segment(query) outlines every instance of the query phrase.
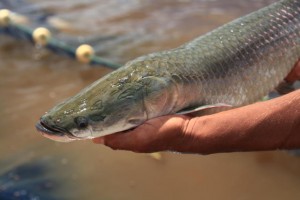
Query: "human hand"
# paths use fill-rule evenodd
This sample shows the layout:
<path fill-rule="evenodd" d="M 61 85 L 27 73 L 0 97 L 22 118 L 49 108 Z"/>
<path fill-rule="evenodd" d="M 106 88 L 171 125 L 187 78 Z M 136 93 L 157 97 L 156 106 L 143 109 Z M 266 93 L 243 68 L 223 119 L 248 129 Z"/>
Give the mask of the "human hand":
<path fill-rule="evenodd" d="M 300 80 L 300 59 L 294 66 L 290 73 L 289 73 L 285 79 L 285 81 L 289 83 L 293 83 L 298 80 Z"/>
<path fill-rule="evenodd" d="M 93 139 L 93 143 L 103 144 L 112 148 L 112 149 L 125 150 L 130 150 L 136 152 L 153 152 L 169 150 L 176 151 L 183 151 L 182 146 L 185 146 L 184 142 L 188 142 L 189 136 L 185 134 L 185 128 L 191 118 L 187 116 L 183 115 L 171 115 L 167 116 L 164 116 L 152 119 L 147 121 L 143 124 L 139 126 L 134 129 L 118 133 L 113 134 L 98 138 Z"/>
<path fill-rule="evenodd" d="M 275 89 L 279 94 L 283 95 L 291 92 L 295 90 L 295 87 L 293 85 L 296 81 L 300 79 L 300 62 L 298 61 L 294 66 L 290 73 L 286 76 L 286 77 Z"/>

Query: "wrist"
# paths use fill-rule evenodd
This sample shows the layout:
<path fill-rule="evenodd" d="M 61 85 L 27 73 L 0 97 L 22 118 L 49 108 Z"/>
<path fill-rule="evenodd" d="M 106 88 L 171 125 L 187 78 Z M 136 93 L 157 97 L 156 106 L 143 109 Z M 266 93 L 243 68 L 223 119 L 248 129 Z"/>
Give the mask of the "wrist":
<path fill-rule="evenodd" d="M 189 140 L 184 142 L 190 145 L 185 145 L 182 150 L 184 152 L 207 154 L 213 153 L 221 146 L 217 143 L 219 143 L 221 134 L 225 131 L 220 129 L 222 129 L 222 125 L 218 125 L 219 118 L 218 115 L 207 115 L 209 116 L 196 117 L 186 120 L 185 125 L 184 123 L 183 133 L 185 140 Z"/>

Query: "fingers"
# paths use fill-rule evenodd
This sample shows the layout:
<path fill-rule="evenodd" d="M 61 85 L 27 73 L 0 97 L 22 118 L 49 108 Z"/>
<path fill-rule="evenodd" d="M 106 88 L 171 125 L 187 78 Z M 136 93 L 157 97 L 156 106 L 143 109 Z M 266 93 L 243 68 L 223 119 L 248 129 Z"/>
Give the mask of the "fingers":
<path fill-rule="evenodd" d="M 150 152 L 159 151 L 155 147 L 155 145 L 151 145 L 157 138 L 158 128 L 156 124 L 159 123 L 155 120 L 153 121 L 147 122 L 136 128 L 132 130 L 117 133 L 105 136 L 106 137 L 97 138 L 93 140 L 94 142 L 103 144 L 115 150 L 127 150 L 135 152 L 142 152 L 146 153 Z"/>
<path fill-rule="evenodd" d="M 127 150 L 136 151 L 137 147 L 136 145 L 138 141 L 137 142 L 138 139 L 136 135 L 138 131 L 134 130 L 130 130 L 132 131 L 121 132 L 105 136 L 106 137 L 102 137 L 93 139 L 93 141 L 94 143 L 103 144 L 115 150 Z"/>
<path fill-rule="evenodd" d="M 184 121 L 189 118 L 185 116 L 175 115 L 172 116 L 165 116 L 153 119 L 148 121 L 132 130 L 127 131 L 113 134 L 98 138 L 93 139 L 93 143 L 103 144 L 115 150 L 128 150 L 136 152 L 142 152 L 146 153 L 167 150 L 177 145 L 173 142 L 178 140 L 182 134 L 182 126 Z"/>
<path fill-rule="evenodd" d="M 157 146 L 157 142 L 156 141 L 163 136 L 156 133 L 158 133 L 158 129 L 150 123 L 146 123 L 132 130 L 112 134 L 104 137 L 92 139 L 94 143 L 103 144 L 109 147 L 114 150 L 127 150 L 135 152 L 142 152 L 144 153 L 155 152 L 163 150 L 160 146 Z"/>
<path fill-rule="evenodd" d="M 279 94 L 283 95 L 294 91 L 295 90 L 294 83 L 295 82 L 298 80 L 300 80 L 300 59 L 294 66 L 292 70 L 290 72 L 286 77 L 283 82 L 280 83 L 275 89 Z"/>
<path fill-rule="evenodd" d="M 98 144 L 104 144 L 104 137 L 97 137 L 99 138 L 94 138 L 92 139 L 93 143 Z"/>
<path fill-rule="evenodd" d="M 291 71 L 287 76 L 285 79 L 285 81 L 289 82 L 287 83 L 292 83 L 298 80 L 300 80 L 300 59 L 295 65 L 293 69 Z"/>

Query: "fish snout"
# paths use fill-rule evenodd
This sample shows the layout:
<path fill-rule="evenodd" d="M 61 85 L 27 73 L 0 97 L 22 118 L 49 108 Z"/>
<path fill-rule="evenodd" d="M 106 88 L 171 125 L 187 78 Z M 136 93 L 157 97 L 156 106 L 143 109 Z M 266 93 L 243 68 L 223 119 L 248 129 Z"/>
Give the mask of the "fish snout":
<path fill-rule="evenodd" d="M 75 138 L 67 131 L 57 126 L 53 123 L 49 122 L 46 117 L 42 116 L 40 120 L 36 125 L 36 128 L 38 132 L 39 132 L 45 137 L 55 141 L 64 142 L 69 142 L 75 140 Z"/>

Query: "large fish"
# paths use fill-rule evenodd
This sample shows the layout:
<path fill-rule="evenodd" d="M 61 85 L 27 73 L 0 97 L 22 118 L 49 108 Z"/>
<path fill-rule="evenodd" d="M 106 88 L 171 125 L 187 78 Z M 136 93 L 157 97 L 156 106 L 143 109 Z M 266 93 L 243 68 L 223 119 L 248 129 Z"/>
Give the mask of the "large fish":
<path fill-rule="evenodd" d="M 241 106 L 257 101 L 269 92 L 284 79 L 299 58 L 300 52 L 300 0 L 283 0 L 233 21 L 175 49 L 146 55 L 129 62 L 124 66 L 98 80 L 73 97 L 58 105 L 42 116 L 36 127 L 45 136 L 56 141 L 68 141 L 93 138 L 110 134 L 135 127 L 147 120 L 159 116 L 177 113 L 187 113 L 215 107 L 224 107 L 229 106 L 236 107 Z"/>

